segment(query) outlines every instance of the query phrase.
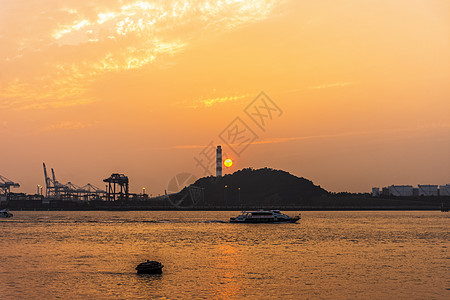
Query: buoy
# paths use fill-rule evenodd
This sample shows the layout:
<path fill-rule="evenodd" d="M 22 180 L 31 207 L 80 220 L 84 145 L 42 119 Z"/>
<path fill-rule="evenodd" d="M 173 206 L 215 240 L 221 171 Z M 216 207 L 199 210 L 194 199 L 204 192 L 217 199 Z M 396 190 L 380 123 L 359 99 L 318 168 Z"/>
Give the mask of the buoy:
<path fill-rule="evenodd" d="M 161 274 L 162 272 L 162 268 L 164 267 L 161 263 L 157 261 L 153 261 L 147 260 L 148 261 L 139 264 L 135 269 L 136 269 L 138 274 Z"/>

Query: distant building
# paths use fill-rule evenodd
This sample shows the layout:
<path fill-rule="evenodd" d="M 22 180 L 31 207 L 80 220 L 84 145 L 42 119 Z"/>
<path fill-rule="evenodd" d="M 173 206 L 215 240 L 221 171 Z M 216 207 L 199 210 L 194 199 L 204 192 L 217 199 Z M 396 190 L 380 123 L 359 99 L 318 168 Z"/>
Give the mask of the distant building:
<path fill-rule="evenodd" d="M 413 196 L 413 186 L 409 185 L 392 185 L 388 187 L 389 191 L 389 194 L 392 196 L 405 197 L 409 197 Z"/>
<path fill-rule="evenodd" d="M 377 187 L 372 187 L 372 197 L 385 196 L 407 197 L 430 196 L 450 196 L 450 183 L 445 185 L 418 185 L 417 188 L 410 185 L 393 185 L 386 187 L 381 188 Z"/>
<path fill-rule="evenodd" d="M 436 185 L 418 185 L 419 192 L 419 196 L 438 196 L 438 186 Z"/>
<path fill-rule="evenodd" d="M 377 187 L 373 187 L 372 190 L 372 196 L 376 197 L 380 195 L 380 189 Z"/>
<path fill-rule="evenodd" d="M 450 184 L 446 184 L 448 185 L 441 185 L 439 188 L 439 195 L 442 196 L 450 196 Z"/>

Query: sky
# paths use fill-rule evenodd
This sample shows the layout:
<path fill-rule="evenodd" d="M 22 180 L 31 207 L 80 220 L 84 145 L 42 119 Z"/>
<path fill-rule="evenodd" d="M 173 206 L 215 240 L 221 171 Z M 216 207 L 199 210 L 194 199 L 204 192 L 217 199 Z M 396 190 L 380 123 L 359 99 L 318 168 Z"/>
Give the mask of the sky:
<path fill-rule="evenodd" d="M 193 173 L 197 178 L 215 173 L 213 152 L 216 145 L 223 145 L 224 157 L 233 159 L 233 166 L 224 170 L 225 175 L 246 167 L 281 169 L 308 179 L 330 191 L 368 192 L 374 186 L 397 184 L 450 184 L 450 2 L 445 0 L 354 0 L 340 1 L 266 0 L 240 1 L 32 0 L 16 1 L 0 0 L 0 174 L 20 184 L 16 192 L 35 193 L 37 184 L 44 185 L 42 163 L 55 170 L 57 180 L 82 186 L 88 183 L 104 188 L 103 180 L 113 173 L 124 173 L 129 177 L 131 192 L 140 193 L 144 187 L 147 193 L 156 195 L 164 192 L 170 179 L 180 173 Z"/>

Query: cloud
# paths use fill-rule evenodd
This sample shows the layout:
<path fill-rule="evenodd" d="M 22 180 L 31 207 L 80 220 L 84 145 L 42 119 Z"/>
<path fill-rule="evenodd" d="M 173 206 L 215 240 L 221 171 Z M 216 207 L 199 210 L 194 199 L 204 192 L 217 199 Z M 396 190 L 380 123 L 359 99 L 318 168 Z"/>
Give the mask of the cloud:
<path fill-rule="evenodd" d="M 195 149 L 204 148 L 207 146 L 203 145 L 197 145 L 191 144 L 193 145 L 177 145 L 169 148 L 172 149 Z"/>
<path fill-rule="evenodd" d="M 29 101 L 58 103 L 83 99 L 88 95 L 89 85 L 104 74 L 142 68 L 158 59 L 164 59 L 176 54 L 205 36 L 233 29 L 242 25 L 256 22 L 268 18 L 271 13 L 281 0 L 227 1 L 184 1 L 180 0 L 164 1 L 104 1 L 97 0 L 86 2 L 71 0 L 63 1 L 44 0 L 25 4 L 19 1 L 3 5 L 0 15 L 0 57 L 4 58 L 0 63 L 1 74 L 0 97 L 4 107 L 40 108 L 42 105 L 31 106 L 23 103 Z M 230 99 L 205 99 L 205 105 L 213 105 Z M 29 20 L 32 25 L 23 29 L 23 19 Z"/>
<path fill-rule="evenodd" d="M 406 133 L 416 133 L 420 131 L 427 131 L 446 130 L 450 129 L 450 123 L 432 123 L 430 124 L 420 124 L 414 127 L 398 128 L 393 129 L 361 131 L 353 131 L 329 134 L 311 135 L 300 136 L 290 137 L 272 138 L 260 140 L 257 140 L 251 143 L 251 145 L 277 144 L 290 142 L 310 140 L 321 139 L 330 139 L 335 138 L 357 136 L 378 135 L 382 134 L 384 135 Z M 191 144 L 193 145 L 186 144 L 188 145 L 179 145 L 171 147 L 171 149 L 197 149 L 204 148 L 208 145 L 199 145 Z M 240 144 L 231 144 L 231 146 L 237 146 Z"/>
<path fill-rule="evenodd" d="M 357 132 L 348 132 L 333 134 L 315 135 L 303 136 L 291 137 L 273 138 L 261 140 L 257 140 L 249 144 L 253 145 L 272 144 L 286 143 L 286 142 L 316 139 L 332 138 L 350 136 L 364 135 L 372 132 L 366 131 L 359 131 Z M 205 145 L 186 144 L 188 145 L 179 145 L 171 147 L 169 148 L 173 149 L 193 149 L 204 148 L 207 146 Z M 239 144 L 231 144 L 231 146 L 239 146 Z"/>
<path fill-rule="evenodd" d="M 335 82 L 337 83 L 332 83 L 324 84 L 313 86 L 297 88 L 286 90 L 285 93 L 294 93 L 307 90 L 316 89 L 321 89 L 334 88 L 350 86 L 355 84 L 355 82 Z"/>
<path fill-rule="evenodd" d="M 95 123 L 76 122 L 74 121 L 65 121 L 58 123 L 52 124 L 38 130 L 37 129 L 37 133 L 47 132 L 52 131 L 76 130 L 91 127 L 95 125 Z"/>
<path fill-rule="evenodd" d="M 251 95 L 249 94 L 241 94 L 243 95 L 225 96 L 204 98 L 201 98 L 196 100 L 191 104 L 190 104 L 186 107 L 190 108 L 209 107 L 211 107 L 218 104 L 222 104 L 228 102 L 244 99 L 249 96 Z"/>
<path fill-rule="evenodd" d="M 355 132 L 346 132 L 333 134 L 313 135 L 305 136 L 291 137 L 275 138 L 257 141 L 256 141 L 251 144 L 273 144 L 284 143 L 294 141 L 310 140 L 315 139 L 324 139 L 342 137 L 355 136 L 366 135 L 374 132 L 366 131 L 357 131 Z"/>
<path fill-rule="evenodd" d="M 322 89 L 338 87 L 343 87 L 347 86 L 352 85 L 355 83 L 353 82 L 336 82 L 338 83 L 324 84 L 316 86 L 312 86 L 308 88 L 310 89 Z"/>

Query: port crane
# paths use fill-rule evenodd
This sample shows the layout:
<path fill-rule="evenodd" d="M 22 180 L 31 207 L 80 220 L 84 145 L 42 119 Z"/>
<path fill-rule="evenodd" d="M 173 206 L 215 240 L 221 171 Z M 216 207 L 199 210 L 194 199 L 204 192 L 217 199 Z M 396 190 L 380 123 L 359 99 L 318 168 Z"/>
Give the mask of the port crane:
<path fill-rule="evenodd" d="M 81 190 L 86 193 L 93 193 L 102 194 L 106 193 L 106 191 L 99 188 L 89 183 L 82 187 L 81 186 Z"/>
<path fill-rule="evenodd" d="M 46 197 L 52 197 L 59 198 L 61 191 L 67 190 L 67 187 L 66 187 L 62 184 L 56 180 L 55 172 L 54 172 L 53 168 L 51 169 L 52 175 L 52 179 L 48 176 L 46 166 L 44 161 L 43 165 L 45 182 L 46 186 Z"/>
<path fill-rule="evenodd" d="M 7 194 L 11 192 L 10 191 L 11 187 L 16 188 L 20 187 L 20 184 L 12 181 L 9 179 L 1 175 L 0 176 L 0 190 L 3 190 L 3 194 Z"/>
<path fill-rule="evenodd" d="M 95 186 L 89 183 L 82 187 L 76 185 L 70 182 L 63 184 L 57 181 L 53 167 L 51 170 L 52 177 L 50 178 L 48 175 L 46 166 L 44 161 L 43 166 L 44 176 L 46 187 L 46 197 L 58 199 L 75 200 L 77 199 L 80 200 L 82 199 L 86 201 L 94 198 L 97 199 L 102 195 L 106 194 L 106 192 Z"/>
<path fill-rule="evenodd" d="M 129 196 L 129 181 L 128 177 L 123 174 L 115 173 L 113 173 L 109 178 L 102 180 L 106 183 L 108 183 L 107 194 L 107 201 L 124 200 L 128 200 Z"/>

